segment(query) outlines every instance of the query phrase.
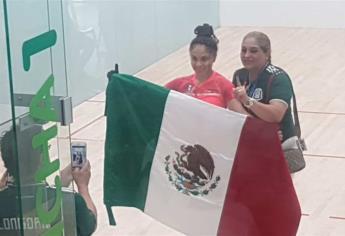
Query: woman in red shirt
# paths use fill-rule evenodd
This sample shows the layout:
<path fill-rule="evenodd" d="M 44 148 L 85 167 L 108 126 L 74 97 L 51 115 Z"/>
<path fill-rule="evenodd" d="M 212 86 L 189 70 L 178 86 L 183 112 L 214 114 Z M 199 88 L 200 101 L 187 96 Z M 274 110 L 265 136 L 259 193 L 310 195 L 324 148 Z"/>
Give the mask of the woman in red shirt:
<path fill-rule="evenodd" d="M 241 105 L 233 96 L 233 85 L 230 81 L 220 74 L 212 69 L 214 63 L 217 55 L 218 47 L 218 40 L 214 34 L 212 26 L 208 24 L 204 24 L 204 25 L 196 27 L 194 31 L 196 37 L 191 41 L 189 49 L 191 61 L 191 65 L 195 73 L 191 75 L 178 78 L 166 84 L 165 87 L 191 96 L 217 106 L 241 112 L 243 109 Z"/>

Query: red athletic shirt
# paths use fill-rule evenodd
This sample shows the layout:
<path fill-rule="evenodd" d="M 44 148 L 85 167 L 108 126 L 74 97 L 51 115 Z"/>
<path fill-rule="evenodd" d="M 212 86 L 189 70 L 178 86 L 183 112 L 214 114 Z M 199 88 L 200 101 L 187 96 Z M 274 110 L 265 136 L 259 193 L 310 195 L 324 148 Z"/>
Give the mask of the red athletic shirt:
<path fill-rule="evenodd" d="M 225 108 L 227 107 L 228 103 L 233 97 L 233 84 L 223 76 L 217 72 L 213 72 L 211 76 L 208 79 L 201 83 L 199 83 L 194 75 L 178 78 L 166 84 L 165 87 L 188 95 L 212 104 Z"/>

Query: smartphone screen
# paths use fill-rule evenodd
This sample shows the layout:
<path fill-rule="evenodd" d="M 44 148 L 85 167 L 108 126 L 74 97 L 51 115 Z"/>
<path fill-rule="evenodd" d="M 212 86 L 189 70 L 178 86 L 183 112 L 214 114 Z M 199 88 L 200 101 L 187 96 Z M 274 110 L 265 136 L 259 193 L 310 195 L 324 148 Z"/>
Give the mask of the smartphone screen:
<path fill-rule="evenodd" d="M 86 143 L 84 142 L 72 142 L 71 145 L 71 153 L 72 163 L 72 167 L 81 167 L 85 164 L 86 160 Z"/>

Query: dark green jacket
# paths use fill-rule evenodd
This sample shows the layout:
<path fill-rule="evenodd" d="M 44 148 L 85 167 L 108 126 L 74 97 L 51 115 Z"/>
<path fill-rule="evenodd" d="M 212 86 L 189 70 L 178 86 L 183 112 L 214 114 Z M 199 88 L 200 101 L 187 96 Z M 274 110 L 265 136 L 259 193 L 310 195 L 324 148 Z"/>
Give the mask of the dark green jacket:
<path fill-rule="evenodd" d="M 244 68 L 238 70 L 234 73 L 233 80 L 233 84 L 237 87 L 236 78 L 237 76 L 240 80 L 241 84 L 247 86 L 247 92 L 248 96 L 253 98 L 258 101 L 263 103 L 268 104 L 273 100 L 279 100 L 287 104 L 288 108 L 282 120 L 279 125 L 281 130 L 283 134 L 283 138 L 282 142 L 291 137 L 295 135 L 294 126 L 291 110 L 291 105 L 292 91 L 290 78 L 286 72 L 280 68 L 273 65 L 269 63 L 259 75 L 255 82 L 251 83 L 249 81 L 249 76 L 248 71 Z M 252 113 L 254 116 L 256 115 Z"/>
<path fill-rule="evenodd" d="M 62 210 L 63 214 L 65 235 L 72 235 L 85 236 L 90 235 L 96 230 L 96 217 L 87 207 L 86 203 L 82 196 L 78 193 L 73 192 L 68 189 L 63 189 L 63 205 Z M 9 186 L 0 192 L 0 236 L 15 236 L 20 235 L 19 203 L 17 194 L 17 190 L 15 186 Z M 36 189 L 33 185 L 22 188 L 20 197 L 22 206 L 24 235 L 39 235 L 48 230 L 52 226 L 40 223 L 40 222 L 35 209 L 35 193 Z M 55 203 L 55 192 L 54 188 L 46 187 L 45 195 L 46 199 L 45 204 L 49 210 Z M 59 217 L 59 222 L 61 219 L 61 213 Z"/>

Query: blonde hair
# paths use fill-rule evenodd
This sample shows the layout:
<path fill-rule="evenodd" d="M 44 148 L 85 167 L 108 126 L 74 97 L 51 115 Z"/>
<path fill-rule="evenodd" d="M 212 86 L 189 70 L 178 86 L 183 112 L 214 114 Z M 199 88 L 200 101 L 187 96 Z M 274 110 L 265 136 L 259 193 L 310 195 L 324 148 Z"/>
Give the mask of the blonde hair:
<path fill-rule="evenodd" d="M 256 41 L 258 45 L 264 53 L 268 55 L 268 62 L 271 63 L 271 45 L 269 37 L 265 34 L 261 32 L 257 31 L 253 31 L 248 33 L 244 36 L 242 43 L 245 39 L 250 38 L 254 38 Z"/>

